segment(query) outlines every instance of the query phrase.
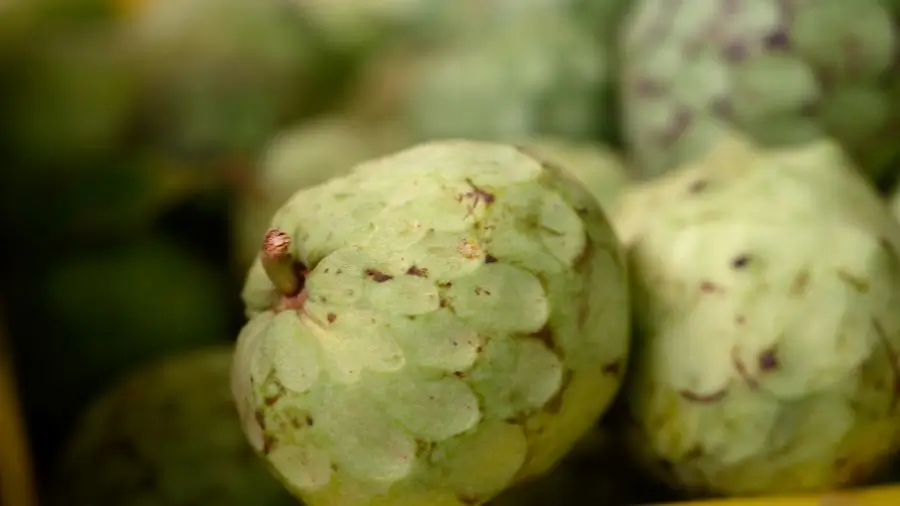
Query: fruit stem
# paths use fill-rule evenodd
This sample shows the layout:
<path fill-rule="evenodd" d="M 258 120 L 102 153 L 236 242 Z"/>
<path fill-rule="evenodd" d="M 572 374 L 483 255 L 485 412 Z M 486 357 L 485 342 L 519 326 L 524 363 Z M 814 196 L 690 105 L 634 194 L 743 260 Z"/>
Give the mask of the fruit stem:
<path fill-rule="evenodd" d="M 261 259 L 262 265 L 268 277 L 280 294 L 291 297 L 297 294 L 303 285 L 295 269 L 295 261 L 291 254 L 291 239 L 288 234 L 276 228 L 272 228 L 266 232 L 261 250 Z"/>

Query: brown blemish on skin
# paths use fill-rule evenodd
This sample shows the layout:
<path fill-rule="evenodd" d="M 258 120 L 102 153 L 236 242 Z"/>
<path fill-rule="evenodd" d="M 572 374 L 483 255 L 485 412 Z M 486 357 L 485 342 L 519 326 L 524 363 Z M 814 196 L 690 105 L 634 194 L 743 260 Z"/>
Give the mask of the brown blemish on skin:
<path fill-rule="evenodd" d="M 737 325 L 741 325 L 741 326 L 746 324 L 746 317 L 743 315 L 739 315 L 735 317 L 735 322 Z"/>
<path fill-rule="evenodd" d="M 741 254 L 732 259 L 731 266 L 735 269 L 742 269 L 749 265 L 751 258 L 748 254 Z"/>
<path fill-rule="evenodd" d="M 885 349 L 888 357 L 889 363 L 894 379 L 894 385 L 892 397 L 889 406 L 889 413 L 893 413 L 897 406 L 900 395 L 900 360 L 896 350 L 892 347 L 884 328 L 878 320 L 873 317 L 872 322 L 877 334 Z"/>
<path fill-rule="evenodd" d="M 473 240 L 466 239 L 461 241 L 457 248 L 458 252 L 464 257 L 468 259 L 474 259 L 478 258 L 481 254 L 481 249 L 479 245 Z"/>
<path fill-rule="evenodd" d="M 702 394 L 686 390 L 682 390 L 678 392 L 681 397 L 691 402 L 700 403 L 711 403 L 718 402 L 727 395 L 728 390 L 726 388 L 719 391 L 708 394 Z"/>
<path fill-rule="evenodd" d="M 731 348 L 731 360 L 734 368 L 740 377 L 741 377 L 751 390 L 757 390 L 759 386 L 758 382 L 750 373 L 740 357 L 740 349 L 736 346 Z"/>
<path fill-rule="evenodd" d="M 495 195 L 475 185 L 473 181 L 469 178 L 464 181 L 471 187 L 470 191 L 462 193 L 457 196 L 457 201 L 461 202 L 464 200 L 471 200 L 471 204 L 468 208 L 466 216 L 467 217 L 471 216 L 479 204 L 482 203 L 487 207 L 495 201 Z"/>
<path fill-rule="evenodd" d="M 793 297 L 800 297 L 804 295 L 808 287 L 811 275 L 808 269 L 803 269 L 793 279 L 789 292 Z"/>
<path fill-rule="evenodd" d="M 329 323 L 333 323 L 337 319 L 337 315 L 335 313 L 329 312 L 326 316 L 327 320 Z"/>
<path fill-rule="evenodd" d="M 475 295 L 491 295 L 490 291 L 480 286 L 475 286 L 474 291 Z"/>
<path fill-rule="evenodd" d="M 699 287 L 701 292 L 706 293 L 713 293 L 723 291 L 722 287 L 712 282 L 707 280 L 701 282 Z"/>
<path fill-rule="evenodd" d="M 484 259 L 484 262 L 488 264 L 492 263 L 496 263 L 498 260 L 497 258 L 489 254 L 487 254 Z"/>
<path fill-rule="evenodd" d="M 692 182 L 688 187 L 688 193 L 695 194 L 700 193 L 708 187 L 709 183 L 706 179 L 699 179 Z"/>
<path fill-rule="evenodd" d="M 615 360 L 608 363 L 603 366 L 602 371 L 604 375 L 618 376 L 621 374 L 622 366 L 622 360 Z"/>
<path fill-rule="evenodd" d="M 314 421 L 312 417 L 308 415 L 306 415 L 305 418 L 305 422 L 308 427 L 312 427 L 314 425 Z"/>
<path fill-rule="evenodd" d="M 376 269 L 370 268 L 365 270 L 365 274 L 369 277 L 374 281 L 378 283 L 382 283 L 393 279 L 393 276 Z"/>
<path fill-rule="evenodd" d="M 268 434 L 264 434 L 263 439 L 263 454 L 268 455 L 273 450 L 276 443 L 277 443 L 276 439 L 272 436 Z"/>
<path fill-rule="evenodd" d="M 843 282 L 859 293 L 867 293 L 870 287 L 868 282 L 864 279 L 857 276 L 842 269 L 838 269 L 836 272 L 838 278 Z"/>
<path fill-rule="evenodd" d="M 427 278 L 428 274 L 428 268 L 420 268 L 413 264 L 406 272 L 406 274 L 423 278 Z"/>

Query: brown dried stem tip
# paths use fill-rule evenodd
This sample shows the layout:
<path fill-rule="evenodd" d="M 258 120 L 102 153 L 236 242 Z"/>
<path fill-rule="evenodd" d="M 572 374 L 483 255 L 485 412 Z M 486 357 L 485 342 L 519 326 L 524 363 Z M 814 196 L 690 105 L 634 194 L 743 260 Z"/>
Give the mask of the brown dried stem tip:
<path fill-rule="evenodd" d="M 284 296 L 293 296 L 297 294 L 303 285 L 295 269 L 295 261 L 291 254 L 291 237 L 282 231 L 274 228 L 266 232 L 261 250 L 261 259 L 262 265 L 268 277 L 278 291 Z"/>

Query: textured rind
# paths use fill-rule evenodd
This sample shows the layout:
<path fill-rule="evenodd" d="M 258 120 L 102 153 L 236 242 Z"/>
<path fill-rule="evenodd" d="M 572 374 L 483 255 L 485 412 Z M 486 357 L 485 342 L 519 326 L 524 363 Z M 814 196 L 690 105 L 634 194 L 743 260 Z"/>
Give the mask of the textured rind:
<path fill-rule="evenodd" d="M 556 135 L 573 139 L 592 139 L 605 132 L 608 113 L 603 90 L 610 82 L 606 50 L 597 37 L 576 19 L 563 13 L 539 11 L 464 39 L 464 43 L 452 46 L 423 69 L 421 78 L 413 87 L 409 107 L 409 121 L 423 139 L 463 137 L 485 140 L 518 141 L 533 135 Z"/>
<path fill-rule="evenodd" d="M 247 446 L 235 413 L 228 382 L 233 353 L 231 346 L 203 348 L 147 365 L 133 372 L 95 402 L 85 414 L 66 453 L 51 504 L 62 506 L 90 505 L 95 506 L 188 506 L 196 504 L 286 506 L 296 503 Z"/>
<path fill-rule="evenodd" d="M 825 140 L 788 150 L 759 150 L 743 159 L 744 173 L 704 191 L 663 202 L 630 240 L 629 259 L 634 282 L 635 344 L 627 395 L 629 416 L 625 424 L 637 458 L 665 479 L 689 491 L 749 495 L 822 490 L 863 481 L 900 446 L 900 407 L 898 403 L 900 351 L 900 227 L 871 186 L 866 183 L 834 142 Z"/>
<path fill-rule="evenodd" d="M 686 0 L 678 2 L 640 1 L 633 7 L 623 29 L 621 49 L 621 81 L 625 135 L 645 176 L 653 176 L 676 167 L 716 141 L 725 126 L 738 127 L 766 144 L 781 145 L 808 142 L 826 133 L 838 139 L 869 175 L 877 176 L 890 156 L 899 152 L 894 137 L 898 107 L 896 62 L 898 53 L 897 28 L 891 17 L 897 13 L 878 0 L 847 1 L 843 0 L 764 0 L 738 2 L 726 0 Z"/>
<path fill-rule="evenodd" d="M 623 160 L 614 152 L 594 143 L 579 143 L 557 138 L 545 137 L 531 140 L 522 144 L 523 148 L 534 156 L 561 168 L 581 182 L 604 211 L 611 211 L 615 209 L 619 197 L 628 185 L 629 175 Z"/>
<path fill-rule="evenodd" d="M 516 481 L 545 472 L 566 453 L 608 407 L 624 374 L 629 335 L 627 282 L 621 250 L 603 213 L 576 181 L 511 146 L 467 141 L 445 141 L 425 144 L 357 166 L 352 174 L 297 193 L 274 217 L 271 225 L 291 235 L 294 256 L 309 270 L 302 310 L 274 312 L 279 299 L 258 260 L 248 275 L 244 296 L 250 320 L 239 337 L 232 386 L 249 440 L 281 476 L 285 484 L 311 506 L 481 504 Z"/>
<path fill-rule="evenodd" d="M 251 189 L 242 201 L 237 216 L 237 246 L 240 250 L 242 269 L 246 269 L 257 253 L 268 223 L 275 212 L 297 191 L 323 182 L 331 178 L 346 174 L 357 164 L 373 157 L 383 155 L 402 145 L 399 135 L 374 130 L 347 119 L 339 117 L 328 117 L 316 121 L 303 123 L 296 127 L 283 131 L 270 142 L 255 173 Z"/>

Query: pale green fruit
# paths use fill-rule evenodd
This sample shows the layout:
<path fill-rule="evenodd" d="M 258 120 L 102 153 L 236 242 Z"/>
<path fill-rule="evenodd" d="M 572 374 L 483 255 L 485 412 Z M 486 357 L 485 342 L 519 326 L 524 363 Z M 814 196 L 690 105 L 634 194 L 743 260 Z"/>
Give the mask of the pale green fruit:
<path fill-rule="evenodd" d="M 629 175 L 624 162 L 616 153 L 602 146 L 592 143 L 577 143 L 558 138 L 544 137 L 523 144 L 524 148 L 535 156 L 549 163 L 559 166 L 580 181 L 605 211 L 614 210 L 619 197 L 628 185 Z"/>
<path fill-rule="evenodd" d="M 131 36 L 136 56 L 145 68 L 147 82 L 153 90 L 147 112 L 161 142 L 179 154 L 251 154 L 276 132 L 286 115 L 299 114 L 321 99 L 320 81 L 326 74 L 320 71 L 316 44 L 291 5 L 276 0 L 149 0 L 133 10 L 125 25 Z"/>
<path fill-rule="evenodd" d="M 613 224 L 620 239 L 627 247 L 642 233 L 644 228 L 656 215 L 660 209 L 693 195 L 706 194 L 717 190 L 750 169 L 756 146 L 748 137 L 730 131 L 704 153 L 675 170 L 654 179 L 633 184 L 620 197 L 611 212 Z"/>
<path fill-rule="evenodd" d="M 735 162 L 744 165 L 743 173 L 706 191 L 687 192 L 658 206 L 632 240 L 628 258 L 633 269 L 636 342 L 627 394 L 630 442 L 639 459 L 666 480 L 688 491 L 748 495 L 824 490 L 861 482 L 900 447 L 900 358 L 900 260 L 900 224 L 891 218 L 886 206 L 834 142 L 825 140 L 789 149 L 759 150 Z"/>
<path fill-rule="evenodd" d="M 285 484 L 311 506 L 452 506 L 481 504 L 518 481 L 544 473 L 557 463 L 608 407 L 625 371 L 629 338 L 627 283 L 619 245 L 602 211 L 579 183 L 513 146 L 469 141 L 445 141 L 424 144 L 357 166 L 351 174 L 298 193 L 274 216 L 266 245 L 271 256 L 261 256 L 250 271 L 243 295 L 250 320 L 240 333 L 232 385 L 248 439 L 280 475 Z"/>
<path fill-rule="evenodd" d="M 891 11 L 879 0 L 762 0 L 739 2 L 724 0 L 686 0 L 678 2 L 640 1 L 634 6 L 624 26 L 620 55 L 625 136 L 644 174 L 650 177 L 678 166 L 715 142 L 726 125 L 738 127 L 766 145 L 791 145 L 810 141 L 825 134 L 835 137 L 855 157 L 868 176 L 879 176 L 887 160 L 899 150 L 895 140 L 900 114 L 897 72 L 893 65 L 898 55 L 897 28 Z"/>
<path fill-rule="evenodd" d="M 579 140 L 601 137 L 609 127 L 610 107 L 604 92 L 609 80 L 605 49 L 595 34 L 572 16 L 542 12 L 537 15 L 520 17 L 514 22 L 504 23 L 496 28 L 467 37 L 438 54 L 426 65 L 411 92 L 408 115 L 414 130 L 424 138 L 471 138 L 485 140 L 520 140 L 536 135 L 552 135 Z"/>
<path fill-rule="evenodd" d="M 436 5 L 442 4 L 444 0 L 358 0 L 350 1 L 318 0 L 288 0 L 296 5 L 300 13 L 321 35 L 326 43 L 353 53 L 367 53 L 397 34 L 411 34 L 418 23 L 422 21 Z"/>
<path fill-rule="evenodd" d="M 229 373 L 233 354 L 231 347 L 214 347 L 200 349 L 150 364 L 134 371 L 102 396 L 86 411 L 63 460 L 56 485 L 52 490 L 52 504 L 62 506 L 190 506 L 200 504 L 214 504 L 218 506 L 286 506 L 299 503 L 289 495 L 247 446 L 229 391 Z"/>
<path fill-rule="evenodd" d="M 236 216 L 236 244 L 240 269 L 245 272 L 256 256 L 272 216 L 291 196 L 299 190 L 322 183 L 331 178 L 348 173 L 357 163 L 385 154 L 402 145 L 401 135 L 385 130 L 375 130 L 352 120 L 334 116 L 298 125 L 279 134 L 270 143 L 264 153 L 258 168 L 253 174 L 252 187 L 242 196 Z"/>

